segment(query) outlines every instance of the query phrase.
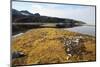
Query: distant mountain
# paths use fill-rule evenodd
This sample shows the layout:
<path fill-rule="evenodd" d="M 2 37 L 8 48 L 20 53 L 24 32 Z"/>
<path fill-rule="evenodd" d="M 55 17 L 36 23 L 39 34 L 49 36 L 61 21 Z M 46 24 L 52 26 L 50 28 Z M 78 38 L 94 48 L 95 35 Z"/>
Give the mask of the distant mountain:
<path fill-rule="evenodd" d="M 15 9 L 12 9 L 12 16 L 21 16 L 22 15 L 21 12 Z"/>
<path fill-rule="evenodd" d="M 12 21 L 15 22 L 32 22 L 38 18 L 36 17 L 40 17 L 40 14 L 39 13 L 35 13 L 35 14 L 28 12 L 30 11 L 25 10 L 19 11 L 15 9 L 12 9 Z"/>
<path fill-rule="evenodd" d="M 40 14 L 39 13 L 35 13 L 34 16 L 40 16 Z"/>
<path fill-rule="evenodd" d="M 25 23 L 29 23 L 32 22 L 30 23 L 34 22 L 32 23 L 36 22 L 39 23 L 37 22 L 46 23 L 67 23 L 76 24 L 74 23 L 79 24 L 86 24 L 84 22 L 71 19 L 64 18 L 52 17 L 46 16 L 42 16 L 38 13 L 35 13 L 35 14 L 28 12 L 30 11 L 25 10 L 19 11 L 15 9 L 12 9 L 12 20 L 14 24 L 14 22 L 17 23 L 21 22 Z"/>
<path fill-rule="evenodd" d="M 24 16 L 21 12 L 15 9 L 12 9 L 12 21 L 14 22 L 19 18 L 23 18 Z"/>
<path fill-rule="evenodd" d="M 23 15 L 29 16 L 30 15 L 34 15 L 26 10 L 23 10 L 19 12 Z"/>

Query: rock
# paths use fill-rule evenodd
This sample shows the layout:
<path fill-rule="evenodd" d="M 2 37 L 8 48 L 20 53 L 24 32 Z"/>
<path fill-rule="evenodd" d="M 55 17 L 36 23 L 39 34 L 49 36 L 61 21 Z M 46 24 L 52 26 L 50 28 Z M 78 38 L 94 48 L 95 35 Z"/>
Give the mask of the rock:
<path fill-rule="evenodd" d="M 83 43 L 85 42 L 83 42 L 81 37 L 77 38 L 73 38 L 67 39 L 69 38 L 64 38 L 64 42 L 65 40 L 64 45 L 66 46 L 65 49 L 66 47 L 65 51 L 69 54 L 68 55 L 70 54 L 70 56 L 76 55 L 74 54 L 80 55 L 86 50 L 81 48 L 85 48 Z"/>
<path fill-rule="evenodd" d="M 13 52 L 12 55 L 12 59 L 17 58 L 24 57 L 26 55 L 22 52 L 18 52 L 20 51 L 16 52 Z"/>

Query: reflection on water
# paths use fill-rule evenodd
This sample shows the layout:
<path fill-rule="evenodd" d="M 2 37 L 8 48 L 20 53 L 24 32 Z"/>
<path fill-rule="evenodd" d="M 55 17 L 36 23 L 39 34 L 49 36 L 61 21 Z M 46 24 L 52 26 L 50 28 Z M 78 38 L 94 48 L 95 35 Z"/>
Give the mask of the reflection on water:
<path fill-rule="evenodd" d="M 79 27 L 67 28 L 68 29 L 65 28 L 64 30 L 68 30 L 81 33 L 90 35 L 95 36 L 95 26 L 77 26 Z"/>
<path fill-rule="evenodd" d="M 89 35 L 95 36 L 95 26 L 76 26 L 78 27 L 67 28 L 63 28 L 64 30 L 68 30 L 74 32 L 76 32 Z M 18 32 L 18 31 L 17 29 L 17 34 L 12 36 L 15 37 L 20 35 L 24 33 L 23 31 Z M 33 29 L 35 29 L 34 27 Z M 59 28 L 58 27 L 58 29 L 59 29 Z M 62 29 L 62 28 L 61 27 L 61 29 Z M 20 29 L 19 28 L 19 30 L 20 30 Z M 30 30 L 30 29 L 29 28 L 29 30 Z M 13 31 L 13 33 L 14 33 L 14 32 Z M 16 32 L 15 31 L 15 33 L 16 33 Z"/>

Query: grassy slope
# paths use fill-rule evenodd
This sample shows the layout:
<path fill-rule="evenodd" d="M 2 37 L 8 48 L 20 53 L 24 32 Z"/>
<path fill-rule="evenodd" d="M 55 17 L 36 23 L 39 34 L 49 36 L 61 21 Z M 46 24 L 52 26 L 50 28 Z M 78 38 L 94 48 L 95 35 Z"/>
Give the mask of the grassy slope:
<path fill-rule="evenodd" d="M 13 59 L 12 63 L 16 65 L 23 65 L 36 64 L 51 63 L 55 63 L 70 62 L 85 61 L 94 61 L 95 59 L 95 38 L 90 36 L 84 35 L 74 32 L 66 31 L 53 28 L 42 28 L 38 29 L 33 29 L 18 37 L 12 39 L 12 51 L 20 51 L 24 52 L 26 56 L 21 58 Z M 65 37 L 74 37 L 76 36 L 83 36 L 84 43 L 85 47 L 85 49 L 88 53 L 89 50 L 91 52 L 86 54 L 80 55 L 80 56 L 76 54 L 76 55 L 71 56 L 71 57 L 66 53 L 65 48 L 68 48 L 64 46 L 64 42 L 60 39 L 58 38 Z"/>

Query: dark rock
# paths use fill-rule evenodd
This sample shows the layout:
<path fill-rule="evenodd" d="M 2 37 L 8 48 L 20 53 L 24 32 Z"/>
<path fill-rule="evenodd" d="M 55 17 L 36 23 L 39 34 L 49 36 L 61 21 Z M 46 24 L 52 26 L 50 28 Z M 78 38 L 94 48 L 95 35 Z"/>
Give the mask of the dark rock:
<path fill-rule="evenodd" d="M 26 55 L 22 52 L 18 51 L 19 52 L 13 52 L 12 55 L 12 59 L 17 58 L 24 57 Z"/>

